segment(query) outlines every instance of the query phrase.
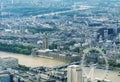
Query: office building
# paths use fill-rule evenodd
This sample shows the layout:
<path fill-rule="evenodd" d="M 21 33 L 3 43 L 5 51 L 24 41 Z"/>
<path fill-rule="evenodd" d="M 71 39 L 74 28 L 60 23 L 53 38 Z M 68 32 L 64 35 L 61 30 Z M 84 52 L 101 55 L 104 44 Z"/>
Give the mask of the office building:
<path fill-rule="evenodd" d="M 68 67 L 67 70 L 67 82 L 82 82 L 82 71 L 80 67 L 80 65 L 72 65 Z"/>
<path fill-rule="evenodd" d="M 104 40 L 108 40 L 108 30 L 104 30 Z"/>

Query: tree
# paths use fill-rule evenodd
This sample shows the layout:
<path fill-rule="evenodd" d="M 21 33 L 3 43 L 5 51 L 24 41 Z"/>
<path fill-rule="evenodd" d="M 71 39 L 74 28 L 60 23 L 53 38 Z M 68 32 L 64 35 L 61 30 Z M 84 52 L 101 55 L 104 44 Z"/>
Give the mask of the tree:
<path fill-rule="evenodd" d="M 11 52 L 16 53 L 24 54 L 28 55 L 31 54 L 32 49 L 36 47 L 30 46 L 26 46 L 14 44 L 16 45 L 13 44 L 10 44 L 0 43 L 0 50 L 3 51 Z"/>
<path fill-rule="evenodd" d="M 77 47 L 72 51 L 80 53 L 79 52 L 81 51 L 79 49 L 81 48 Z"/>
<path fill-rule="evenodd" d="M 73 45 L 77 42 L 74 40 L 73 40 L 69 42 L 68 45 Z"/>
<path fill-rule="evenodd" d="M 70 49 L 68 45 L 65 45 L 64 48 L 64 50 L 69 50 Z"/>

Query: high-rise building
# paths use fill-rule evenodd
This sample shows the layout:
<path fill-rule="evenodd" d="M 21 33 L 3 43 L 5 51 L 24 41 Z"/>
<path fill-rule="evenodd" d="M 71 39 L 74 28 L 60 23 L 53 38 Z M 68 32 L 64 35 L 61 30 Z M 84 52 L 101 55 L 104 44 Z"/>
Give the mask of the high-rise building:
<path fill-rule="evenodd" d="M 3 10 L 3 4 L 4 3 L 0 2 L 0 19 L 1 23 L 0 21 L 0 27 L 2 22 L 2 18 L 3 16 L 2 17 L 3 12 L 2 14 Z"/>
<path fill-rule="evenodd" d="M 102 43 L 103 42 L 102 35 L 100 35 L 99 39 L 99 43 Z"/>
<path fill-rule="evenodd" d="M 41 80 L 39 79 L 41 79 L 40 75 L 38 75 L 36 76 L 37 82 L 41 82 Z"/>
<path fill-rule="evenodd" d="M 118 37 L 119 43 L 120 41 L 120 34 L 119 32 Z"/>
<path fill-rule="evenodd" d="M 82 82 L 82 68 L 81 70 L 80 65 L 72 65 L 68 67 L 67 70 L 67 82 Z"/>
<path fill-rule="evenodd" d="M 43 36 L 43 49 L 48 49 L 49 48 L 47 35 L 45 33 Z"/>
<path fill-rule="evenodd" d="M 104 30 L 104 40 L 108 40 L 108 30 Z"/>

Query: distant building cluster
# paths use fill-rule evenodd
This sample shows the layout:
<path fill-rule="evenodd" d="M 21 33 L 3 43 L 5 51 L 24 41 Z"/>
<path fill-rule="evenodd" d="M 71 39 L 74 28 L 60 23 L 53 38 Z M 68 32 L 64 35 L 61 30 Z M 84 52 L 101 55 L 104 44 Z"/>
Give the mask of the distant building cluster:
<path fill-rule="evenodd" d="M 120 64 L 120 1 L 118 0 L 75 0 L 30 0 L 1 0 L 0 5 L 0 42 L 3 46 L 0 45 L 0 51 L 5 51 L 6 49 L 10 52 L 13 52 L 9 49 L 8 45 L 14 46 L 16 45 L 20 45 L 20 47 L 28 46 L 34 46 L 34 50 L 33 48 L 28 55 L 59 60 L 68 63 L 68 64 L 63 65 L 51 68 L 42 66 L 28 69 L 27 67 L 23 66 L 19 66 L 19 62 L 18 59 L 10 57 L 4 58 L 0 58 L 0 82 L 92 82 L 90 78 L 83 76 L 83 71 L 79 65 L 81 64 L 82 58 L 86 49 L 90 49 L 90 51 L 86 54 L 86 58 L 84 63 L 86 67 L 90 67 L 90 63 L 96 64 L 96 68 L 105 70 L 106 66 L 104 66 L 106 61 L 104 58 L 104 55 L 107 60 L 107 63 L 118 65 Z M 17 46 L 16 51 L 19 52 L 21 50 L 22 52 L 29 51 L 29 47 L 27 49 L 19 49 Z M 8 44 L 7 47 L 3 48 L 4 44 Z M 112 69 L 115 65 L 106 68 Z M 84 78 L 87 78 L 87 81 L 84 81 Z M 101 81 L 104 82 L 111 82 L 109 81 Z M 101 49 L 100 51 L 97 49 Z"/>

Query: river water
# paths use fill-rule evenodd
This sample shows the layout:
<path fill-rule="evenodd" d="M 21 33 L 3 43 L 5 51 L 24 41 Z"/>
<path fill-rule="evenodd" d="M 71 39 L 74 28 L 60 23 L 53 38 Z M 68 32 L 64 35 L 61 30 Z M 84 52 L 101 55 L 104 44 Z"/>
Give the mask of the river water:
<path fill-rule="evenodd" d="M 60 61 L 49 59 L 43 58 L 30 56 L 19 54 L 10 53 L 6 52 L 1 52 L 0 50 L 0 56 L 1 58 L 8 57 L 13 57 L 18 59 L 19 60 L 19 64 L 24 65 L 31 67 L 45 66 L 50 67 L 51 67 L 55 66 L 60 65 L 65 63 Z M 107 79 L 111 80 L 113 82 L 120 82 L 120 76 L 117 75 L 120 75 L 119 71 L 120 72 L 120 70 L 118 71 L 109 71 Z M 95 75 L 96 77 L 100 77 L 103 76 L 104 72 L 104 70 L 98 69 L 95 70 Z"/>
<path fill-rule="evenodd" d="M 29 56 L 27 55 L 17 54 L 5 52 L 1 52 L 0 50 L 0 56 L 1 58 L 8 57 L 13 57 L 18 59 L 19 60 L 19 64 L 24 65 L 31 67 L 35 67 L 42 66 L 52 67 L 58 65 L 64 64 L 64 62 L 59 61 L 51 59 L 44 58 Z"/>
<path fill-rule="evenodd" d="M 119 74 L 120 70 L 118 70 L 110 71 L 109 69 L 107 73 L 104 73 L 107 71 L 100 69 L 95 69 L 93 75 L 94 80 L 96 78 L 102 79 L 105 78 L 106 75 L 106 79 L 109 80 L 111 81 L 109 82 L 120 82 L 120 76 L 117 75 L 120 75 L 120 72 Z M 88 67 L 86 71 L 88 71 L 87 73 L 89 76 L 90 71 Z M 85 67 L 85 69 L 86 69 L 86 68 Z"/>

